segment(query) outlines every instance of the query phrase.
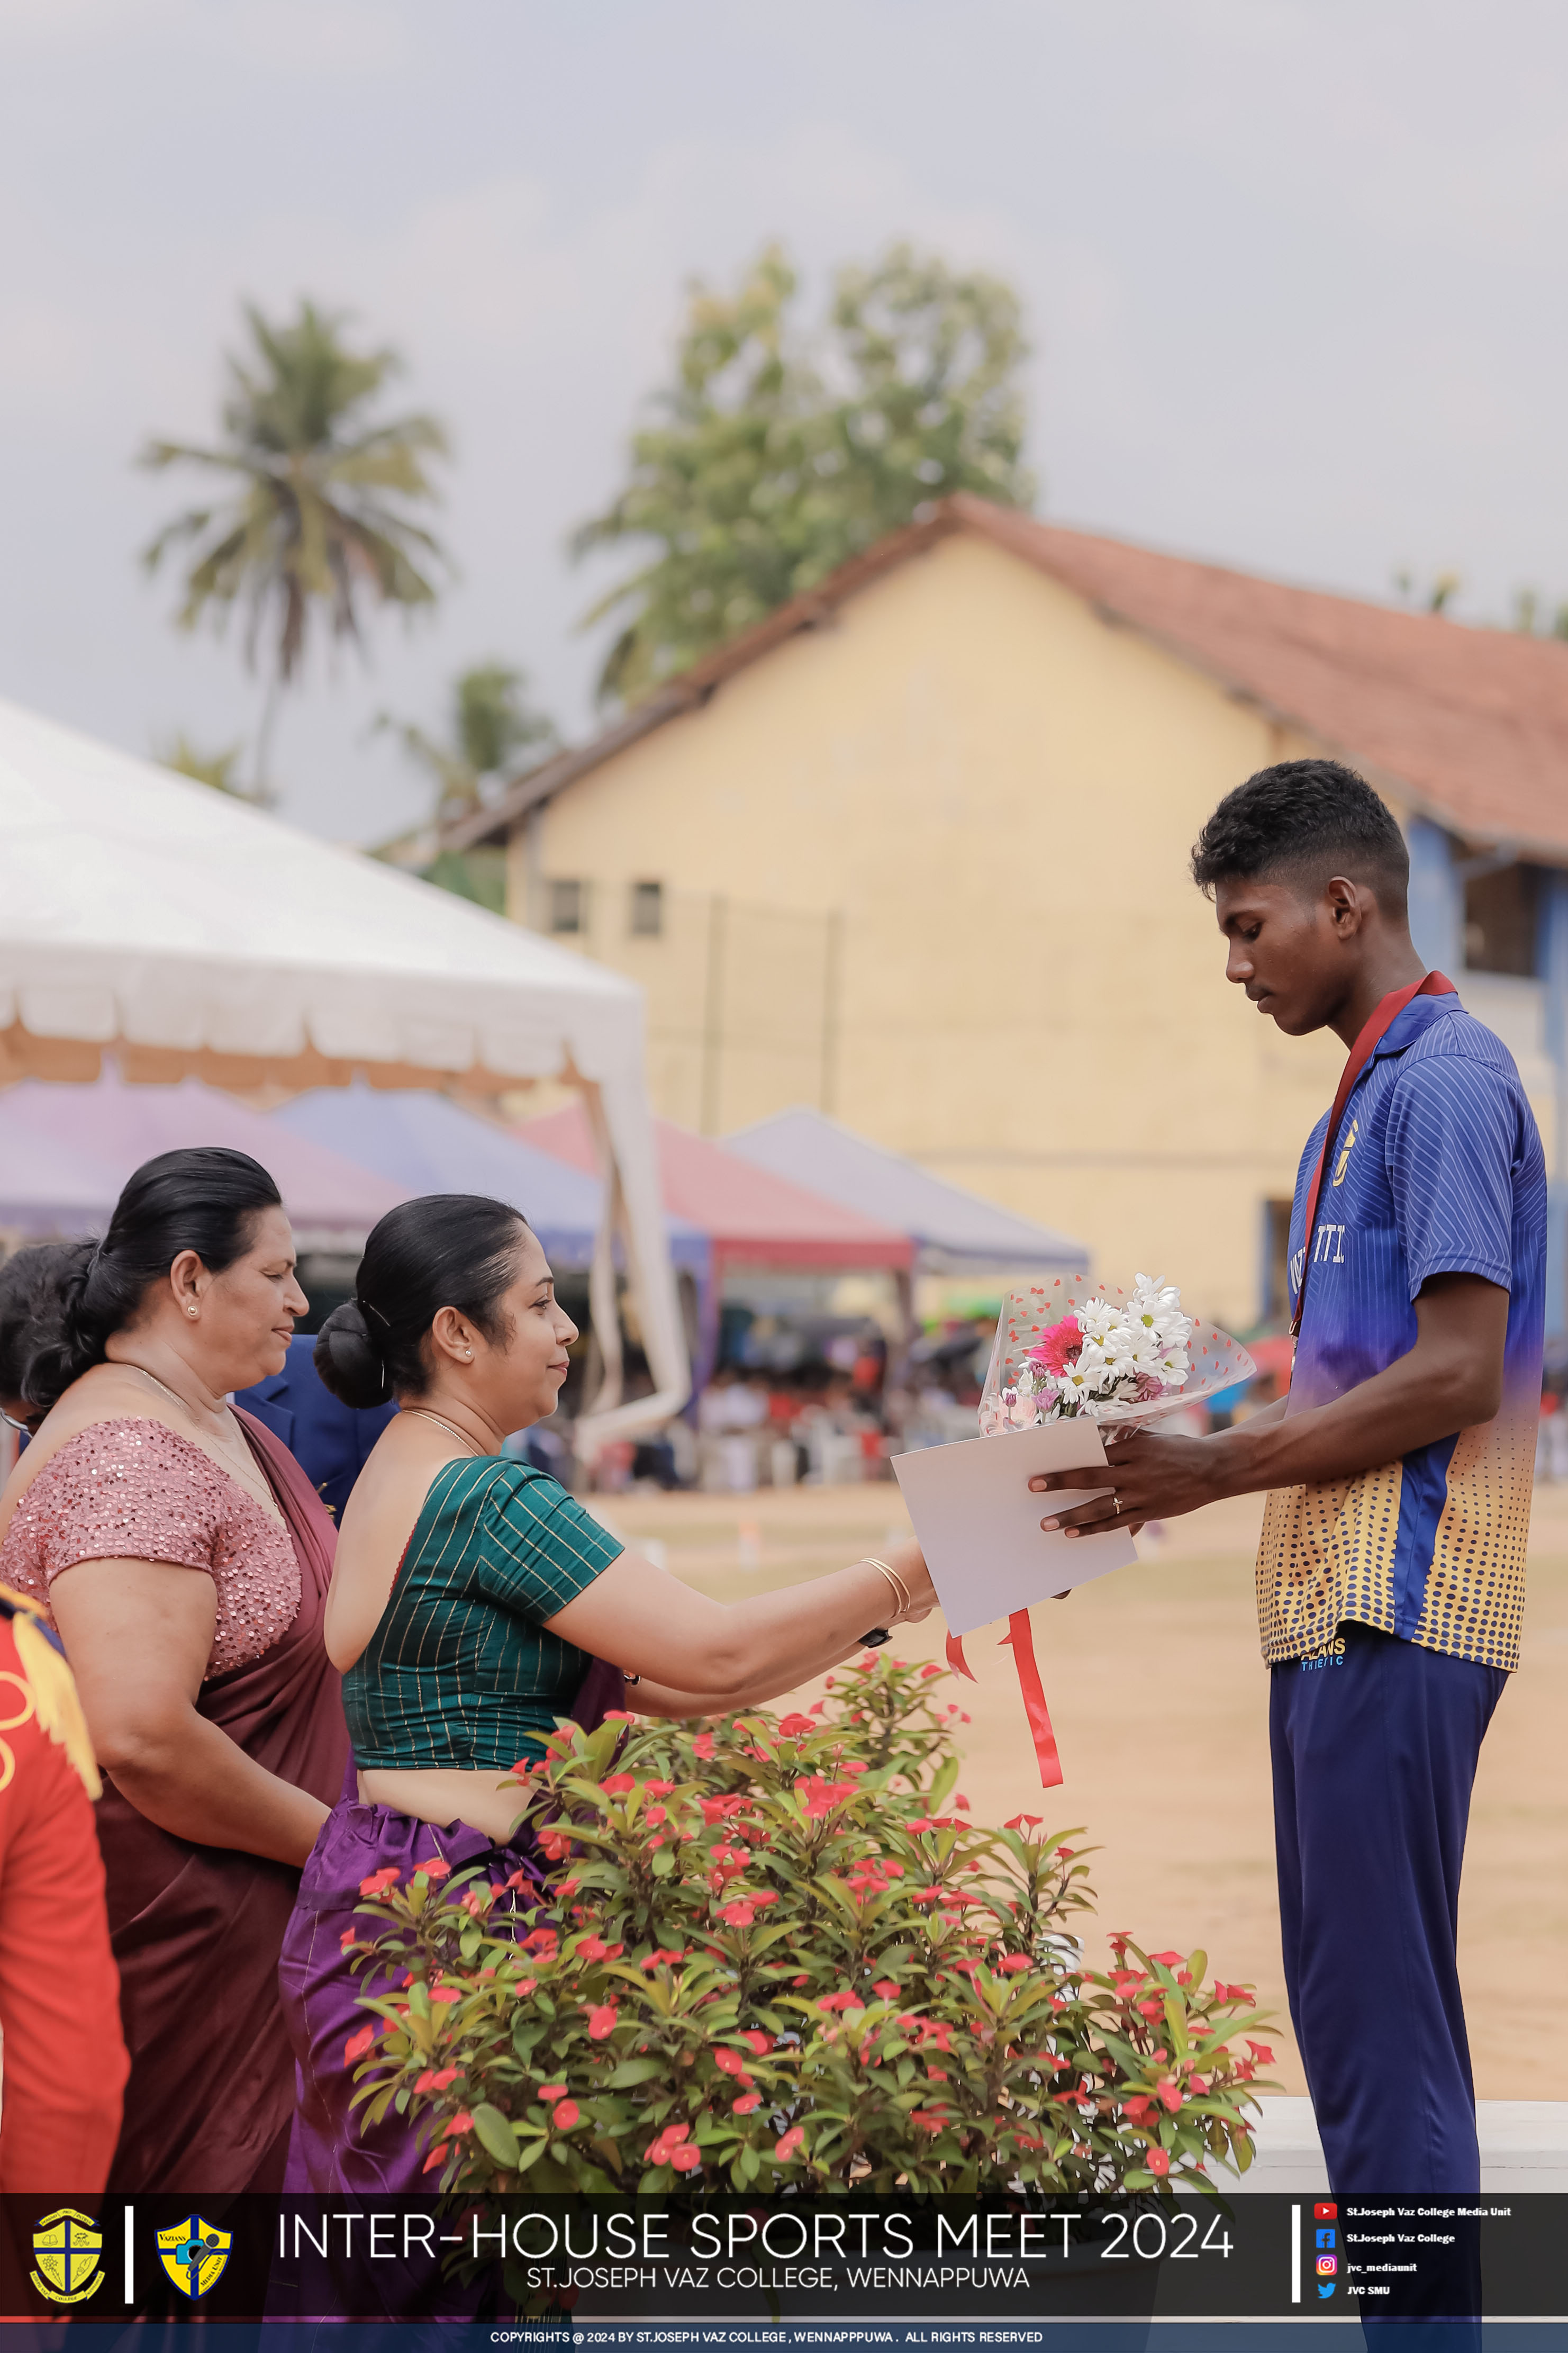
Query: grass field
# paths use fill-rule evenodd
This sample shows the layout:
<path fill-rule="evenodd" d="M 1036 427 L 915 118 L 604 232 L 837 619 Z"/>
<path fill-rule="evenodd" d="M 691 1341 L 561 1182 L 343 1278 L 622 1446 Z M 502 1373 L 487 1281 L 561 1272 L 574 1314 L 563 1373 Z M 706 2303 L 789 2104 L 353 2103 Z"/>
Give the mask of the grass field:
<path fill-rule="evenodd" d="M 1158 1556 L 1033 1611 L 1036 1647 L 1061 1751 L 1067 1783 L 1043 1803 L 1009 1653 L 983 1632 L 964 1645 L 979 1683 L 951 1688 L 973 1719 L 959 1734 L 966 1766 L 961 1783 L 977 1821 L 998 1821 L 1024 1808 L 1089 1833 L 1101 1930 L 1129 1928 L 1146 1948 L 1204 1947 L 1223 1977 L 1254 1983 L 1279 2021 L 1277 2076 L 1287 2093 L 1306 2090 L 1285 2011 L 1273 1871 L 1265 1674 L 1257 1648 L 1251 1566 L 1261 1503 L 1247 1498 L 1173 1523 Z M 1568 2099 L 1568 1786 L 1562 1736 L 1568 1715 L 1568 1485 L 1537 1491 L 1522 1672 L 1510 1682 L 1485 1746 L 1474 1801 L 1461 1916 L 1461 1959 L 1479 2098 Z M 725 1600 L 827 1571 L 909 1532 L 896 1486 L 882 1484 L 723 1496 L 605 1497 L 596 1508 L 627 1540 L 662 1543 L 670 1570 Z M 942 1629 L 936 1617 L 896 1638 L 902 1656 L 942 1658 Z"/>

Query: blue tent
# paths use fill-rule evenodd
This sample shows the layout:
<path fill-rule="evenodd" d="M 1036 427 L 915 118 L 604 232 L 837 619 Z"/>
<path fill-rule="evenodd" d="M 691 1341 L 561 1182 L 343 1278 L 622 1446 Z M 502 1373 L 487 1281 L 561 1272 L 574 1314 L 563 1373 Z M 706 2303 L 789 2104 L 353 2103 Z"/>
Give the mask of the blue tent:
<path fill-rule="evenodd" d="M 348 1088 L 321 1088 L 297 1097 L 270 1114 L 292 1132 L 331 1148 L 414 1194 L 477 1192 L 510 1202 L 525 1216 L 557 1271 L 586 1271 L 590 1263 L 603 1205 L 602 1181 L 517 1140 L 514 1136 L 435 1092 L 377 1090 L 361 1082 Z M 709 1271 L 709 1240 L 694 1225 L 667 1213 L 665 1221 L 673 1262 L 704 1282 Z"/>
<path fill-rule="evenodd" d="M 725 1150 L 912 1237 L 918 1271 L 962 1275 L 974 1271 L 1087 1272 L 1089 1255 L 1085 1244 L 933 1176 L 918 1164 L 869 1141 L 814 1109 L 800 1106 L 724 1137 Z"/>

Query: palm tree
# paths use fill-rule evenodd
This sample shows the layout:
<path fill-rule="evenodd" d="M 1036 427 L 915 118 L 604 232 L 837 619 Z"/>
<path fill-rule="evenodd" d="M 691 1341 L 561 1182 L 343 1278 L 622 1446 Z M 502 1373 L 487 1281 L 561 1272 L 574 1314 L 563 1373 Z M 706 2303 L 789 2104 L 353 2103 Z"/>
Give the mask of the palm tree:
<path fill-rule="evenodd" d="M 476 809 L 521 753 L 532 750 L 541 759 L 557 747 L 559 738 L 552 721 L 531 703 L 527 671 L 494 659 L 464 670 L 452 681 L 448 742 L 437 742 L 416 723 L 400 722 L 384 712 L 375 722 L 376 731 L 391 728 L 399 735 L 406 752 L 430 773 L 437 786 L 435 818 L 438 825 Z"/>
<path fill-rule="evenodd" d="M 445 430 L 431 416 L 417 414 L 378 422 L 366 414 L 402 364 L 392 350 L 354 353 L 343 342 L 344 314 L 326 313 L 302 299 L 294 322 L 275 326 L 252 304 L 244 311 L 255 353 L 229 358 L 222 437 L 213 448 L 154 438 L 139 459 L 151 470 L 193 464 L 235 479 L 235 495 L 215 505 L 194 507 L 167 523 L 143 553 L 152 572 L 177 544 L 192 546 L 179 623 L 191 628 L 210 610 L 220 631 L 237 602 L 247 607 L 246 658 L 253 669 L 264 637 L 269 637 L 268 681 L 258 742 L 252 791 L 266 795 L 271 731 L 279 696 L 302 664 L 312 612 L 330 617 L 332 636 L 362 642 L 361 593 L 411 609 L 431 604 L 437 594 L 428 572 L 446 560 L 435 538 L 405 512 L 408 504 L 436 496 L 423 460 L 447 449 Z"/>
<path fill-rule="evenodd" d="M 242 746 L 239 743 L 216 752 L 203 752 L 183 730 L 154 750 L 154 758 L 164 767 L 228 796 L 242 798 L 249 797 L 237 778 Z"/>

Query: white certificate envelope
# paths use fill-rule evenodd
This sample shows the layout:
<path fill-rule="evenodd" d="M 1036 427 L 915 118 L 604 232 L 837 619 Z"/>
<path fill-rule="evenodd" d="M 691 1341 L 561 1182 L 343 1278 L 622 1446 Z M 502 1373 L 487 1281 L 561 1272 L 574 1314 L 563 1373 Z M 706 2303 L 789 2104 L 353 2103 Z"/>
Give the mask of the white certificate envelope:
<path fill-rule="evenodd" d="M 951 1633 L 962 1635 L 1138 1559 L 1133 1541 L 1124 1528 L 1074 1537 L 1042 1532 L 1041 1518 L 1111 1491 L 1091 1476 L 1106 1461 L 1098 1425 L 1085 1416 L 909 1452 L 893 1457 L 893 1467 Z M 1032 1493 L 1027 1481 L 1037 1472 L 1081 1470 L 1086 1473 L 1082 1489 Z"/>

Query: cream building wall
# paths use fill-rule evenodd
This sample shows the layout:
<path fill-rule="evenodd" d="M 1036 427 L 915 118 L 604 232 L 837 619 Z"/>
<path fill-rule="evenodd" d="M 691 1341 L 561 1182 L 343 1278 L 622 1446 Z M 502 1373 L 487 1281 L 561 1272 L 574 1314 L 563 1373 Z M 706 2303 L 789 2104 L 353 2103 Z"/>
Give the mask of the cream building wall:
<path fill-rule="evenodd" d="M 1303 1138 L 1331 1096 L 1343 1051 L 1331 1036 L 1287 1041 L 1224 978 L 1224 943 L 1186 869 L 1191 842 L 1220 795 L 1259 765 L 1321 747 L 1281 732 L 1256 709 L 989 542 L 959 533 L 879 577 L 813 631 L 792 638 L 724 683 L 701 709 L 665 724 L 584 776 L 517 828 L 509 853 L 509 909 L 520 920 L 546 921 L 552 881 L 586 881 L 584 947 L 646 982 L 656 1104 L 668 1115 L 720 1134 L 798 1100 L 824 1103 L 861 1132 L 988 1196 L 1089 1241 L 1098 1272 L 1163 1271 L 1199 1312 L 1245 1328 L 1262 1305 L 1266 1201 L 1289 1198 Z M 630 935 L 632 885 L 664 884 L 664 936 Z"/>

